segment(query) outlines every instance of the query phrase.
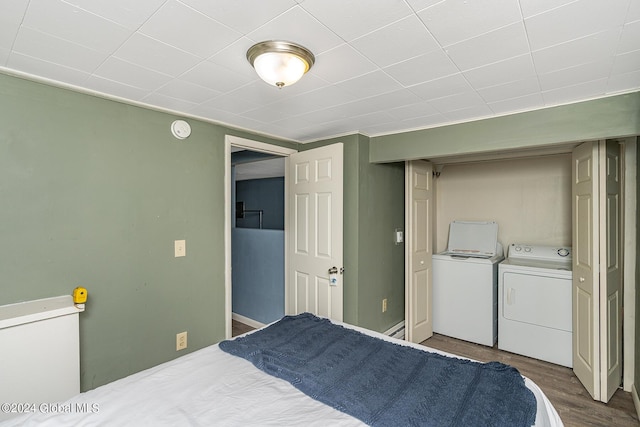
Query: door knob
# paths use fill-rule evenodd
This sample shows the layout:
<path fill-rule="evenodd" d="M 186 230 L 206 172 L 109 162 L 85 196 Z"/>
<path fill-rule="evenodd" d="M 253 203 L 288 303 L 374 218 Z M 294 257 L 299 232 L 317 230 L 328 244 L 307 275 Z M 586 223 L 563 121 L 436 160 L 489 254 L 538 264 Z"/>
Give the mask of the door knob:
<path fill-rule="evenodd" d="M 328 273 L 331 274 L 337 274 L 338 272 L 338 268 L 336 266 L 332 266 L 334 267 L 329 268 Z"/>
<path fill-rule="evenodd" d="M 584 277 L 580 277 L 579 280 L 579 282 L 583 283 L 584 281 L 585 283 L 585 278 Z"/>

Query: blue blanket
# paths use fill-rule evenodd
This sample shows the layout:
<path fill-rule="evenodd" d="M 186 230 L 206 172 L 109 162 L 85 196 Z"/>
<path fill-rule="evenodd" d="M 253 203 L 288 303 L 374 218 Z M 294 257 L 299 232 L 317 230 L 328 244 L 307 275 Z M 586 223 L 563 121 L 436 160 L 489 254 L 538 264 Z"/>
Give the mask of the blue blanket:
<path fill-rule="evenodd" d="M 536 398 L 524 384 L 523 378 L 515 368 L 496 362 L 486 364 L 442 356 L 371 337 L 307 313 L 294 316 L 287 316 L 270 326 L 244 337 L 221 342 L 220 348 L 229 353 L 246 359 L 265 372 L 287 381 L 309 396 L 374 426 L 531 426 L 535 422 Z"/>

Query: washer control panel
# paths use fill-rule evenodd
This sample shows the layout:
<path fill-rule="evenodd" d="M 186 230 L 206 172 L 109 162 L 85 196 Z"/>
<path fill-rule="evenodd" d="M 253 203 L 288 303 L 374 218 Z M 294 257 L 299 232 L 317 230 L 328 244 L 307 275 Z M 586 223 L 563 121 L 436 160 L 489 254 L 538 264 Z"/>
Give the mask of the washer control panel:
<path fill-rule="evenodd" d="M 566 262 L 571 260 L 571 247 L 546 246 L 542 245 L 511 244 L 508 249 L 508 258 L 527 259 L 545 261 Z"/>

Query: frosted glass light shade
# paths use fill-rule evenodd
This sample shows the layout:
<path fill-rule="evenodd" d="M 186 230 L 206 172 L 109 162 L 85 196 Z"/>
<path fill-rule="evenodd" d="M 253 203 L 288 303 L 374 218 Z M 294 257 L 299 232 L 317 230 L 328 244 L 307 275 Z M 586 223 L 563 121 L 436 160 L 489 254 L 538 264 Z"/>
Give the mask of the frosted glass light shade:
<path fill-rule="evenodd" d="M 295 83 L 308 71 L 313 64 L 315 59 L 312 53 L 303 47 L 289 42 L 275 41 L 268 41 L 259 43 L 251 47 L 247 53 L 247 59 L 253 66 L 260 77 L 269 84 L 279 87 L 287 86 Z"/>

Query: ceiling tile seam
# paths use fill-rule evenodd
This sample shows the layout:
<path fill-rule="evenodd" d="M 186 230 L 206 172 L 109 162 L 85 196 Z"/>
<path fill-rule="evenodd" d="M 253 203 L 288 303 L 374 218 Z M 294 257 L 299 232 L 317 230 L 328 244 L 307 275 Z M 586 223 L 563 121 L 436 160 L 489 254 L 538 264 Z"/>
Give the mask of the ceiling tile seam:
<path fill-rule="evenodd" d="M 100 51 L 84 45 L 78 43 L 40 30 L 36 28 L 32 27 L 28 25 L 20 25 L 20 28 L 24 28 L 42 34 L 42 35 L 68 43 L 96 53 L 102 56 L 103 54 L 107 59 L 112 54 Z M 48 61 L 41 58 L 35 57 L 15 48 L 15 43 L 20 33 L 19 29 L 14 40 L 14 44 L 10 50 L 10 54 L 14 52 L 28 57 L 36 59 L 40 61 L 59 66 L 84 73 L 93 74 L 104 61 L 101 62 L 98 66 L 94 67 L 92 71 L 89 72 L 55 62 Z"/>
<path fill-rule="evenodd" d="M 9 53 L 10 55 L 12 51 L 13 52 L 16 41 L 20 32 L 20 28 L 22 28 L 23 27 L 25 18 L 28 10 L 30 6 L 30 3 L 27 3 L 27 5 L 24 10 L 21 18 L 20 23 L 13 39 L 10 47 L 9 48 Z M 8 65 L 8 56 L 6 62 Z"/>
<path fill-rule="evenodd" d="M 85 71 L 57 63 L 45 60 L 41 58 L 35 57 L 22 52 L 14 51 L 10 53 L 7 61 L 7 65 L 10 62 L 11 56 L 15 54 L 19 55 L 52 65 L 62 68 L 75 71 L 85 76 L 79 83 L 85 84 L 93 74 L 89 73 Z M 37 80 L 40 78 L 42 78 L 49 82 L 55 82 L 59 81 L 52 78 L 42 77 L 26 72 L 20 71 L 20 73 L 24 73 L 26 75 L 32 80 Z M 83 87 L 76 84 L 67 83 L 60 81 L 64 85 L 70 85 L 76 88 L 81 88 Z M 7 68 L 8 71 L 12 73 L 17 71 L 13 69 Z"/>
<path fill-rule="evenodd" d="M 523 13 L 521 13 L 525 20 L 534 17 L 540 16 L 553 11 L 566 7 L 571 4 L 579 2 L 583 0 L 574 0 L 569 2 L 548 8 L 540 12 L 525 16 Z M 518 0 L 519 6 L 522 11 L 521 4 L 521 0 Z"/>
<path fill-rule="evenodd" d="M 125 29 L 128 31 L 136 32 L 138 30 L 152 17 L 169 1 L 167 0 L 163 1 L 153 12 L 148 16 L 146 20 L 141 23 L 135 30 L 128 28 L 124 26 L 120 23 L 112 20 L 103 15 L 98 14 L 91 11 L 71 2 L 67 0 L 59 0 L 62 2 L 76 9 L 82 10 L 82 11 L 109 22 Z"/>
<path fill-rule="evenodd" d="M 540 74 L 536 66 L 535 61 L 533 57 L 533 51 L 530 38 L 529 31 L 527 24 L 527 20 L 524 16 L 522 9 L 521 0 L 518 0 L 518 6 L 520 15 L 522 19 L 522 23 L 525 33 L 528 49 L 528 57 L 531 64 L 533 68 L 539 94 L 542 90 L 542 85 L 540 81 Z M 485 100 L 485 101 L 489 107 L 489 103 Z M 496 112 L 495 111 L 492 107 L 492 111 Z"/>
<path fill-rule="evenodd" d="M 134 31 L 130 31 L 130 29 L 104 16 L 94 13 L 79 6 L 71 3 L 66 0 L 60 0 L 64 3 L 76 9 L 82 10 L 84 12 L 90 14 L 124 29 L 131 34 L 124 41 L 111 52 L 104 52 L 96 51 L 98 52 L 106 54 L 105 59 L 95 67 L 91 74 L 97 77 L 105 78 L 95 74 L 111 57 L 115 57 L 114 54 L 118 51 L 137 33 L 144 35 L 146 37 L 150 37 L 139 31 L 141 27 L 153 17 L 169 0 L 166 0 L 161 4 L 148 16 L 146 20 L 141 23 Z M 95 49 L 76 43 L 73 41 L 58 37 L 49 33 L 41 31 L 42 33 L 95 51 Z M 137 87 L 122 83 L 123 82 L 116 82 L 126 86 L 133 87 L 137 89 L 142 89 Z M 149 69 L 136 64 L 131 64 L 145 69 Z M 116 57 L 118 60 L 125 60 Z M 156 72 L 158 70 L 150 70 Z M 124 61 L 129 63 L 129 61 Z M 112 81 L 114 80 L 106 79 Z"/>

